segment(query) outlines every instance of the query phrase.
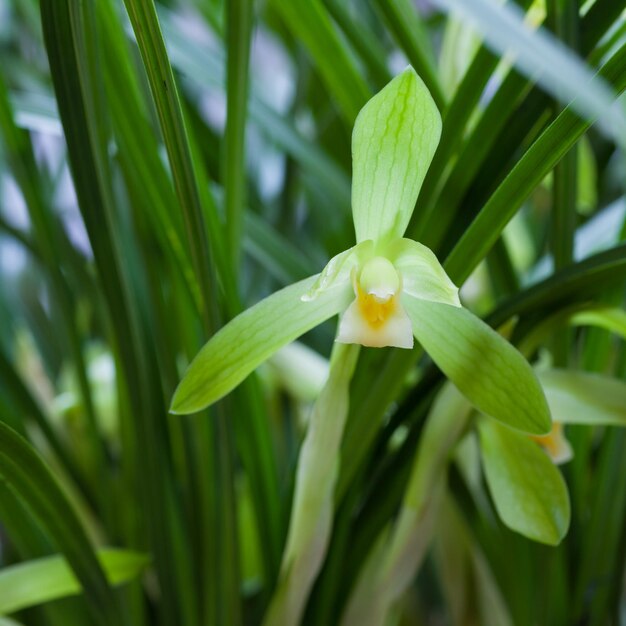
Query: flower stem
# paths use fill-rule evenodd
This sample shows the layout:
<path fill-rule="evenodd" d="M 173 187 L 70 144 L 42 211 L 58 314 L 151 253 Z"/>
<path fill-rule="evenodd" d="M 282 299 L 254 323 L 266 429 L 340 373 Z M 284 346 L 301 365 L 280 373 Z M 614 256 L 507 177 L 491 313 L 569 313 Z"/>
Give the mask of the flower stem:
<path fill-rule="evenodd" d="M 371 626 L 382 626 L 392 608 L 406 590 L 416 574 L 431 542 L 445 491 L 448 458 L 464 430 L 472 407 L 452 384 L 448 384 L 440 394 L 429 415 L 404 496 L 401 509 L 393 526 L 383 530 L 370 553 L 349 601 L 342 622 L 342 626 L 357 626 L 366 623 Z"/>
<path fill-rule="evenodd" d="M 313 409 L 305 438 L 299 456 L 294 497 L 286 547 L 284 552 L 279 583 L 264 622 L 265 626 L 294 626 L 299 624 L 311 589 L 324 559 L 331 533 L 333 513 L 333 498 L 339 467 L 339 452 L 349 405 L 349 387 L 359 352 L 359 346 L 336 343 L 333 351 L 329 378 Z"/>

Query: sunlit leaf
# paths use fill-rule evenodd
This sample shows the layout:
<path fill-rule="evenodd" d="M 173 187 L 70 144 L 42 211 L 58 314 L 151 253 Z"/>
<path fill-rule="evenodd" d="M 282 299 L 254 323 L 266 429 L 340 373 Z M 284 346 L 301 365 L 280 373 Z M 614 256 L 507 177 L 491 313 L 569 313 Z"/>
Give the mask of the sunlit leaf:
<path fill-rule="evenodd" d="M 60 556 L 51 556 L 6 567 L 0 571 L 0 614 L 10 613 L 50 601 L 81 593 L 81 586 L 65 560 Z M 113 549 L 103 549 L 98 551 L 98 558 L 110 584 L 119 585 L 134 579 L 148 563 L 148 559 L 145 555 L 135 552 Z"/>
<path fill-rule="evenodd" d="M 501 4 L 488 0 L 436 0 L 437 4 L 461 17 L 480 31 L 491 48 L 501 54 L 511 54 L 514 64 L 528 76 L 535 80 L 558 100 L 567 104 L 571 101 L 574 108 L 585 116 L 591 118 L 601 117 L 605 131 L 620 142 L 626 141 L 626 120 L 622 112 L 613 106 L 615 95 L 607 84 L 595 76 L 593 70 L 545 30 L 533 32 L 524 22 L 522 13 L 514 3 Z"/>
<path fill-rule="evenodd" d="M 626 426 L 626 384 L 621 380 L 598 374 L 588 372 L 551 369 L 536 372 L 544 389 L 553 419 L 558 422 L 597 425 L 617 425 Z"/>
<path fill-rule="evenodd" d="M 571 317 L 571 322 L 573 325 L 580 326 L 588 325 L 603 328 L 618 335 L 626 339 L 626 311 L 616 308 L 603 308 L 580 312 Z"/>

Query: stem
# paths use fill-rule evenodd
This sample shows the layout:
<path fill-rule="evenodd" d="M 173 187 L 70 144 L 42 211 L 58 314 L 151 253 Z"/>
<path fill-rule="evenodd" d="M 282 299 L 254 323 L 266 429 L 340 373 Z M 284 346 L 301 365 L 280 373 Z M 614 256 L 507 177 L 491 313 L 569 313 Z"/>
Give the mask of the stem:
<path fill-rule="evenodd" d="M 417 572 L 431 542 L 445 489 L 448 458 L 464 430 L 472 407 L 452 384 L 447 384 L 439 396 L 427 420 L 398 517 L 393 526 L 382 531 L 369 556 L 347 606 L 341 624 L 345 626 L 356 626 L 366 623 L 371 626 L 383 626 L 389 612 L 407 589 Z"/>
<path fill-rule="evenodd" d="M 294 626 L 299 624 L 312 586 L 322 565 L 329 542 L 332 526 L 334 493 L 339 467 L 339 452 L 349 405 L 349 388 L 359 352 L 358 345 L 335 344 L 331 360 L 331 368 L 329 378 L 312 412 L 308 429 L 299 457 L 294 498 L 286 547 L 284 552 L 280 580 L 264 622 L 265 626 Z"/>

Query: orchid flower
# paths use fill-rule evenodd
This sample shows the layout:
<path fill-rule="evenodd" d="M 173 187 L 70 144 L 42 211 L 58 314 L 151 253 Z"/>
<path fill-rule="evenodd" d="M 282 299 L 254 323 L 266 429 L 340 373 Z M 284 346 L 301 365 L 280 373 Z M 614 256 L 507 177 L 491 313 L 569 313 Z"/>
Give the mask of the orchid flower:
<path fill-rule="evenodd" d="M 550 431 L 550 415 L 543 393 L 528 362 L 509 343 L 460 304 L 458 290 L 430 249 L 415 241 L 403 237 L 440 138 L 442 124 L 440 114 L 426 86 L 410 66 L 371 99 L 357 116 L 352 137 L 353 176 L 352 189 L 352 209 L 357 245 L 333 257 L 321 273 L 280 290 L 236 317 L 210 339 L 189 367 L 173 398 L 172 413 L 194 413 L 223 397 L 275 351 L 331 317 L 340 314 L 336 341 L 374 347 L 413 348 L 414 336 L 437 365 L 477 409 L 522 431 L 540 435 Z"/>
<path fill-rule="evenodd" d="M 551 431 L 547 435 L 539 436 L 530 436 L 534 441 L 539 444 L 550 458 L 554 464 L 560 465 L 570 461 L 573 457 L 573 451 L 569 442 L 565 436 L 563 424 L 557 421 L 553 422 Z"/>

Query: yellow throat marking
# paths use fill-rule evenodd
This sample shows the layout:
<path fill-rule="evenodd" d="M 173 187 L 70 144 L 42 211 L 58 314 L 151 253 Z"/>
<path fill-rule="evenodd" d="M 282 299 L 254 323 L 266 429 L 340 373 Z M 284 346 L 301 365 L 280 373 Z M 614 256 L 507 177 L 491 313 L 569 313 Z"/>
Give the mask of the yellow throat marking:
<path fill-rule="evenodd" d="M 371 328 L 377 329 L 383 326 L 387 320 L 394 312 L 396 308 L 396 296 L 390 296 L 385 299 L 382 299 L 372 294 L 365 293 L 359 286 L 358 291 L 357 299 L 360 312 Z"/>

